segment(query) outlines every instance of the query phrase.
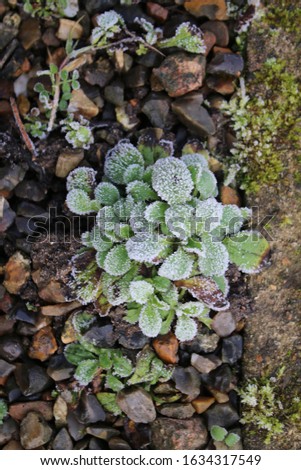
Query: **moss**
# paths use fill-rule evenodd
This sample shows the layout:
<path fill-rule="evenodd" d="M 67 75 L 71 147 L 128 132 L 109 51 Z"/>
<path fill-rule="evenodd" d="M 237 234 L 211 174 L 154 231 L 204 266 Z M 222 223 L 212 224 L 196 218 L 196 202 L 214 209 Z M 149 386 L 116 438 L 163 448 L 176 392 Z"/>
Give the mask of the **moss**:
<path fill-rule="evenodd" d="M 297 147 L 300 134 L 300 120 L 299 115 L 301 103 L 301 96 L 299 84 L 295 76 L 287 71 L 285 61 L 272 58 L 266 61 L 251 81 L 250 86 L 255 92 L 251 98 L 247 95 L 242 81 L 242 87 L 237 94 L 224 108 L 226 113 L 230 118 L 232 127 L 236 134 L 236 141 L 232 150 L 231 163 L 235 162 L 241 166 L 239 175 L 242 188 L 256 193 L 262 185 L 276 183 L 285 167 L 285 159 L 287 151 Z"/>
<path fill-rule="evenodd" d="M 297 35 L 298 39 L 301 38 L 301 32 L 300 28 L 301 20 L 301 6 L 294 5 L 291 0 L 278 0 L 276 5 L 271 4 L 270 0 L 265 2 L 268 8 L 265 15 L 264 20 L 267 24 L 276 30 L 282 29 L 284 31 L 288 33 L 292 33 Z"/>

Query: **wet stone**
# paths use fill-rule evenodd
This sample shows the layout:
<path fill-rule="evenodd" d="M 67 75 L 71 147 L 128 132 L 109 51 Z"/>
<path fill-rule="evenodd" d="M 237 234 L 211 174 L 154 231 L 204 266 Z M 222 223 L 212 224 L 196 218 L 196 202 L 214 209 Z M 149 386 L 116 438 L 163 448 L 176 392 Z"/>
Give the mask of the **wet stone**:
<path fill-rule="evenodd" d="M 21 391 L 24 396 L 31 396 L 39 393 L 48 388 L 52 384 L 52 380 L 50 378 L 47 374 L 45 369 L 39 366 L 30 364 L 30 368 L 27 364 L 20 364 L 16 366 L 15 376 L 16 380 L 19 387 Z"/>
<path fill-rule="evenodd" d="M 109 102 L 117 106 L 119 106 L 123 105 L 124 101 L 124 86 L 122 81 L 120 80 L 116 80 L 105 87 L 104 92 L 105 99 Z"/>
<path fill-rule="evenodd" d="M 162 60 L 162 56 L 161 56 L 157 53 L 153 51 L 149 50 L 146 54 L 144 54 L 141 56 L 137 56 L 137 58 L 135 59 L 137 63 L 149 68 L 157 67 L 161 64 Z"/>
<path fill-rule="evenodd" d="M 83 339 L 93 344 L 94 346 L 102 348 L 110 348 L 114 346 L 116 342 L 117 338 L 116 332 L 114 333 L 112 324 L 110 324 L 103 326 L 94 326 L 83 335 Z"/>
<path fill-rule="evenodd" d="M 231 53 L 217 53 L 213 59 L 212 59 L 207 68 L 207 73 L 211 74 L 222 75 L 227 75 L 235 77 L 239 77 L 244 67 L 244 62 L 241 56 L 237 54 Z"/>
<path fill-rule="evenodd" d="M 159 418 L 151 424 L 152 436 L 152 440 L 151 444 L 153 449 L 160 450 L 192 450 L 204 448 L 207 443 L 208 437 L 208 433 L 205 425 L 202 419 L 198 417 L 194 417 L 188 420 L 184 420 L 167 418 Z"/>
<path fill-rule="evenodd" d="M 206 108 L 205 109 L 202 105 L 204 99 L 203 94 L 199 93 L 195 93 L 176 100 L 172 104 L 172 109 L 182 123 L 188 127 L 188 129 L 197 135 L 203 137 L 207 137 L 208 135 L 212 135 L 216 132 L 216 128 L 214 123 Z"/>
<path fill-rule="evenodd" d="M 172 97 L 178 97 L 197 89 L 202 86 L 205 73 L 206 61 L 205 56 L 188 54 L 183 52 L 178 52 L 180 53 L 172 54 L 165 58 L 159 68 L 153 70 L 153 74 L 159 81 L 167 92 Z"/>
<path fill-rule="evenodd" d="M 50 359 L 49 364 L 47 369 L 47 373 L 53 380 L 57 382 L 61 381 L 66 380 L 72 377 L 74 374 L 75 367 L 67 361 L 63 353 L 58 355 L 54 356 L 53 355 Z"/>
<path fill-rule="evenodd" d="M 170 99 L 166 96 L 159 94 L 153 93 L 147 97 L 142 107 L 142 111 L 148 118 L 152 126 L 164 129 L 172 127 L 174 119 L 171 114 L 171 103 Z"/>
<path fill-rule="evenodd" d="M 133 449 L 146 449 L 150 443 L 151 437 L 151 430 L 149 424 L 135 423 L 135 422 L 127 419 L 124 423 L 125 436 Z"/>
<path fill-rule="evenodd" d="M 227 20 L 227 6 L 225 0 L 188 0 L 184 2 L 184 6 L 187 11 L 197 18 L 205 16 L 211 20 Z"/>
<path fill-rule="evenodd" d="M 12 362 L 19 358 L 23 353 L 23 348 L 21 340 L 19 337 L 11 335 L 12 336 L 4 336 L 0 337 L 0 358 L 4 359 L 5 361 Z"/>
<path fill-rule="evenodd" d="M 232 426 L 239 420 L 239 416 L 235 408 L 229 403 L 225 403 L 223 404 L 215 404 L 207 410 L 204 414 L 207 420 L 209 430 L 213 425 L 221 426 L 227 428 Z"/>
<path fill-rule="evenodd" d="M 12 225 L 14 221 L 16 216 L 15 212 L 11 209 L 9 204 L 3 196 L 0 196 L 0 233 L 4 232 Z"/>
<path fill-rule="evenodd" d="M 6 444 L 12 439 L 18 439 L 18 427 L 14 420 L 11 418 L 7 418 L 9 419 L 5 419 L 2 425 L 0 425 L 0 446 L 4 446 Z"/>
<path fill-rule="evenodd" d="M 148 423 L 154 421 L 156 417 L 156 411 L 151 396 L 144 389 L 137 387 L 130 387 L 130 388 L 120 391 L 117 396 L 117 404 L 126 415 L 133 421 L 137 423 Z"/>
<path fill-rule="evenodd" d="M 175 386 L 177 390 L 188 396 L 190 401 L 191 401 L 195 398 L 200 394 L 201 380 L 200 374 L 192 367 L 183 368 L 178 366 L 175 369 L 172 376 L 172 380 L 175 382 Z"/>
<path fill-rule="evenodd" d="M 226 337 L 230 335 L 234 331 L 236 327 L 236 323 L 235 319 L 230 311 L 221 311 L 216 314 L 213 319 L 212 325 L 212 329 L 216 332 L 218 336 L 222 337 Z"/>
<path fill-rule="evenodd" d="M 173 403 L 175 404 L 170 404 L 164 405 L 160 407 L 159 411 L 161 415 L 166 416 L 170 418 L 181 419 L 187 419 L 192 417 L 195 412 L 195 410 L 193 406 L 189 403 Z"/>
<path fill-rule="evenodd" d="M 179 342 L 174 334 L 171 332 L 165 335 L 161 335 L 153 341 L 153 346 L 157 354 L 161 360 L 168 364 L 176 364 L 179 359 L 177 354 L 179 346 Z"/>
<path fill-rule="evenodd" d="M 191 357 L 191 364 L 196 370 L 202 374 L 211 372 L 213 370 L 220 366 L 222 362 L 218 357 L 213 355 L 205 357 L 197 354 L 193 353 Z"/>
<path fill-rule="evenodd" d="M 66 428 L 62 428 L 58 433 L 55 438 L 52 446 L 54 451 L 55 450 L 72 450 L 73 448 L 73 443 L 71 438 Z"/>
<path fill-rule="evenodd" d="M 20 428 L 20 438 L 22 446 L 26 449 L 34 449 L 43 445 L 47 443 L 51 438 L 52 434 L 52 430 L 43 417 L 40 413 L 34 412 L 29 412 L 25 418 L 22 421 Z"/>
<path fill-rule="evenodd" d="M 10 440 L 3 448 L 2 450 L 24 450 L 19 441 L 14 440 Z"/>
<path fill-rule="evenodd" d="M 243 340 L 241 335 L 233 335 L 228 338 L 224 339 L 222 345 L 222 358 L 223 362 L 225 362 L 231 365 L 235 364 L 237 361 L 241 359 L 243 351 Z"/>
<path fill-rule="evenodd" d="M 229 392 L 233 387 L 232 381 L 233 377 L 232 374 L 231 369 L 227 364 L 223 364 L 208 374 L 202 374 L 202 381 L 205 385 L 213 388 L 221 392 Z"/>
<path fill-rule="evenodd" d="M 224 22 L 220 21 L 209 21 L 204 23 L 203 23 L 201 27 L 202 31 L 209 31 L 213 33 L 215 35 L 216 39 L 216 45 L 219 46 L 224 47 L 228 45 L 229 41 L 229 31 L 227 26 Z"/>
<path fill-rule="evenodd" d="M 42 40 L 46 46 L 50 46 L 57 47 L 60 45 L 60 41 L 59 40 L 56 36 L 55 34 L 56 32 L 54 28 L 49 27 L 49 28 L 46 29 L 42 36 Z"/>
<path fill-rule="evenodd" d="M 88 395 L 84 393 L 81 398 L 78 407 L 75 412 L 77 417 L 80 422 L 84 424 L 95 423 L 101 421 L 105 421 L 106 415 L 104 410 L 94 395 Z"/>
<path fill-rule="evenodd" d="M 113 437 L 109 440 L 108 445 L 109 443 L 109 449 L 112 450 L 129 450 L 133 449 L 131 447 L 126 441 L 119 437 Z"/>
<path fill-rule="evenodd" d="M 86 9 L 89 14 L 93 14 L 97 13 L 98 14 L 103 12 L 114 7 L 115 6 L 119 3 L 118 0 L 86 0 L 84 4 Z"/>

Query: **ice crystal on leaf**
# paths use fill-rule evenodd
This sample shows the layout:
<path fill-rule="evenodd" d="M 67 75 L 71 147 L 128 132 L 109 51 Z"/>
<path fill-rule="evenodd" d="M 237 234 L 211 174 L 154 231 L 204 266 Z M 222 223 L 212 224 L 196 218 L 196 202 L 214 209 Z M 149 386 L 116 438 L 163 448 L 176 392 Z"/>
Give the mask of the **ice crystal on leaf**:
<path fill-rule="evenodd" d="M 92 45 L 102 47 L 100 46 L 105 46 L 114 38 L 116 34 L 120 33 L 125 25 L 124 21 L 121 15 L 114 11 L 115 10 L 110 10 L 96 17 L 96 21 L 97 25 L 92 31 L 91 40 Z"/>
<path fill-rule="evenodd" d="M 122 275 L 129 271 L 131 267 L 131 263 L 126 249 L 124 245 L 117 245 L 111 249 L 107 255 L 105 259 L 104 266 L 106 272 L 114 276 Z"/>
<path fill-rule="evenodd" d="M 186 240 L 191 236 L 192 230 L 193 212 L 193 208 L 187 205 L 183 204 L 184 205 L 175 205 L 168 208 L 165 213 L 165 221 L 168 228 L 171 233 L 175 236 L 181 240 Z"/>
<path fill-rule="evenodd" d="M 142 263 L 146 262 L 156 264 L 160 263 L 162 253 L 166 250 L 167 242 L 165 237 L 159 235 L 155 236 L 151 234 L 143 234 L 143 233 L 133 237 L 127 241 L 126 246 L 127 251 L 130 259 L 141 262 Z"/>
<path fill-rule="evenodd" d="M 205 232 L 210 232 L 214 229 L 219 226 L 222 217 L 223 209 L 222 204 L 217 201 L 213 198 L 210 198 L 203 201 L 198 202 L 196 209 L 195 227 L 197 235 L 201 235 Z"/>
<path fill-rule="evenodd" d="M 92 130 L 89 126 L 89 121 L 81 116 L 78 121 L 74 119 L 73 115 L 69 113 L 69 116 L 60 122 L 61 126 L 61 130 L 65 133 L 65 138 L 67 142 L 71 144 L 73 148 L 78 148 L 89 149 L 91 145 L 94 141 Z"/>
<path fill-rule="evenodd" d="M 177 337 L 180 341 L 191 341 L 195 336 L 197 332 L 197 326 L 196 321 L 191 318 L 188 316 L 181 315 L 177 320 L 175 331 L 175 333 Z"/>
<path fill-rule="evenodd" d="M 153 308 L 149 305 L 144 305 L 141 312 L 139 319 L 139 326 L 143 333 L 144 334 L 149 337 L 156 337 L 160 332 L 162 324 L 162 319 L 159 310 Z"/>
<path fill-rule="evenodd" d="M 130 287 L 130 294 L 132 299 L 136 302 L 143 305 L 143 304 L 147 303 L 148 299 L 151 297 L 154 292 L 154 287 L 149 283 L 143 280 L 139 281 L 135 281 L 131 282 Z"/>
<path fill-rule="evenodd" d="M 201 154 L 184 154 L 183 156 L 182 154 L 181 161 L 183 161 L 186 165 L 187 166 L 199 166 L 204 168 L 208 168 L 208 161 L 206 157 Z"/>
<path fill-rule="evenodd" d="M 142 181 L 144 173 L 144 169 L 141 165 L 137 164 L 131 164 L 125 171 L 124 176 L 124 180 L 125 184 L 127 184 L 136 181 Z"/>
<path fill-rule="evenodd" d="M 191 275 L 194 259 L 191 255 L 186 253 L 181 247 L 176 252 L 170 255 L 163 263 L 160 267 L 158 271 L 159 275 L 167 278 L 171 280 L 175 280 L 186 279 Z"/>
<path fill-rule="evenodd" d="M 159 42 L 159 47 L 162 48 L 177 47 L 191 53 L 200 54 L 204 54 L 206 51 L 206 47 L 203 39 L 203 35 L 201 30 L 196 26 L 188 22 L 183 22 L 185 23 L 180 24 L 176 30 L 175 36 L 164 40 Z"/>
<path fill-rule="evenodd" d="M 113 148 L 109 153 L 106 158 L 104 169 L 105 175 L 113 182 L 119 184 L 126 184 L 124 177 L 125 173 L 129 166 L 135 164 L 139 165 L 143 167 L 144 163 L 143 157 L 139 151 L 130 143 L 126 141 L 121 141 L 118 145 Z"/>
<path fill-rule="evenodd" d="M 107 206 L 105 205 L 110 206 L 112 205 L 120 199 L 120 195 L 118 189 L 113 184 L 106 182 L 101 182 L 103 183 L 99 183 L 95 189 L 95 199 L 102 205 Z"/>
<path fill-rule="evenodd" d="M 226 271 L 228 267 L 229 261 L 229 256 L 228 252 L 226 248 L 221 242 L 213 241 L 210 235 L 203 238 L 203 250 L 199 257 L 199 268 L 202 274 L 209 277 L 215 275 L 219 276 L 223 275 Z"/>
<path fill-rule="evenodd" d="M 70 172 L 67 178 L 67 191 L 70 191 L 76 189 L 82 190 L 89 194 L 91 194 L 94 188 L 96 179 L 96 173 L 93 169 L 86 167 L 80 167 Z"/>
<path fill-rule="evenodd" d="M 95 208 L 92 204 L 92 202 L 88 194 L 83 190 L 78 189 L 74 189 L 70 191 L 69 190 L 66 201 L 69 209 L 76 214 L 80 215 L 84 215 L 89 214 L 93 212 L 95 212 Z"/>
<path fill-rule="evenodd" d="M 169 206 L 165 203 L 160 201 L 156 201 L 147 206 L 145 210 L 144 215 L 145 219 L 149 222 L 158 224 L 163 221 L 164 221 L 165 217 L 165 213 Z"/>
<path fill-rule="evenodd" d="M 158 160 L 154 165 L 152 179 L 152 183 L 153 187 L 159 196 L 170 204 L 181 204 L 191 199 L 191 193 L 193 189 L 193 182 L 190 173 L 185 164 L 180 160 L 174 157 L 168 157 L 163 159 Z"/>

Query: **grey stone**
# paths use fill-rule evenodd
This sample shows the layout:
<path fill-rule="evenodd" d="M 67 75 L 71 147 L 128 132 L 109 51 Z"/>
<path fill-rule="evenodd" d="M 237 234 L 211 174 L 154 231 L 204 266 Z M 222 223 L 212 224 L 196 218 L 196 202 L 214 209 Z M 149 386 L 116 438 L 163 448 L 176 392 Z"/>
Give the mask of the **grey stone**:
<path fill-rule="evenodd" d="M 40 413 L 34 412 L 29 412 L 26 417 L 22 420 L 20 428 L 20 438 L 22 446 L 26 449 L 35 449 L 47 443 L 51 438 L 52 434 L 52 430 L 43 417 Z"/>
<path fill-rule="evenodd" d="M 3 377 L 7 377 L 15 370 L 15 366 L 14 365 L 9 363 L 2 359 L 0 359 L 0 378 Z"/>
<path fill-rule="evenodd" d="M 229 75 L 235 77 L 239 77 L 244 67 L 244 63 L 243 59 L 240 55 L 232 53 L 217 53 L 213 59 L 212 59 L 207 68 L 207 73 L 210 74 L 225 75 Z"/>
<path fill-rule="evenodd" d="M 161 406 L 159 410 L 160 414 L 161 414 L 170 418 L 180 419 L 184 419 L 191 418 L 195 412 L 195 410 L 193 406 L 189 403 L 172 403 L 174 404 L 169 404 Z"/>
<path fill-rule="evenodd" d="M 72 450 L 73 448 L 73 443 L 71 438 L 66 428 L 62 428 L 58 433 L 55 438 L 53 442 L 53 450 Z"/>
<path fill-rule="evenodd" d="M 223 362 L 229 363 L 231 365 L 235 364 L 237 361 L 241 359 L 243 351 L 243 339 L 241 335 L 233 335 L 228 338 L 224 339 L 223 338 L 222 349 L 222 356 Z"/>
<path fill-rule="evenodd" d="M 95 423 L 101 421 L 105 421 L 106 417 L 106 413 L 94 395 L 90 395 L 83 393 L 80 400 L 79 405 L 76 411 L 76 415 L 79 421 L 84 424 Z"/>
<path fill-rule="evenodd" d="M 126 415 L 133 421 L 137 423 L 148 423 L 154 421 L 156 417 L 156 412 L 154 404 L 150 395 L 144 389 L 137 387 L 132 387 L 120 391 L 117 396 L 117 404 Z"/>
<path fill-rule="evenodd" d="M 216 132 L 216 128 L 214 123 L 211 117 L 206 109 L 202 106 L 203 100 L 203 95 L 200 93 L 193 93 L 182 98 L 175 100 L 172 104 L 172 109 L 182 123 L 187 126 L 190 131 L 202 137 L 207 137 L 208 135 L 212 135 Z"/>
<path fill-rule="evenodd" d="M 190 367 L 184 368 L 177 365 L 173 373 L 172 379 L 175 383 L 175 388 L 182 393 L 188 396 L 190 401 L 197 397 L 200 393 L 201 383 L 201 379 L 200 374 L 196 371 L 194 367 Z"/>
<path fill-rule="evenodd" d="M 116 342 L 117 338 L 116 334 L 113 331 L 113 326 L 110 324 L 103 326 L 94 326 L 83 335 L 84 340 L 90 342 L 97 347 L 104 348 L 109 348 L 114 346 Z"/>
<path fill-rule="evenodd" d="M 10 362 L 14 361 L 19 358 L 22 354 L 23 352 L 23 348 L 21 340 L 16 336 L 11 335 L 13 336 L 2 336 L 0 339 L 0 357 L 5 360 Z"/>
<path fill-rule="evenodd" d="M 46 370 L 39 366 L 32 364 L 19 364 L 16 366 L 15 375 L 16 381 L 21 391 L 24 396 L 31 396 L 39 393 L 46 389 L 53 383 L 51 379 L 47 374 Z"/>
<path fill-rule="evenodd" d="M 204 448 L 206 446 L 208 439 L 208 432 L 202 418 L 198 417 L 194 417 L 188 420 L 184 420 L 167 418 L 159 418 L 151 424 L 152 435 L 151 442 L 152 448 L 159 450 L 195 450 Z"/>
<path fill-rule="evenodd" d="M 234 317 L 230 311 L 219 311 L 214 317 L 212 323 L 212 328 L 218 336 L 222 337 L 226 337 L 230 335 L 235 330 L 236 326 L 236 322 Z"/>
<path fill-rule="evenodd" d="M 201 373 L 201 374 L 208 373 L 217 368 L 222 362 L 217 356 L 211 355 L 207 356 L 207 357 L 203 356 L 193 353 L 191 357 L 191 364 L 197 371 Z"/>
<path fill-rule="evenodd" d="M 209 429 L 214 425 L 221 426 L 227 428 L 232 426 L 239 420 L 239 416 L 237 412 L 230 403 L 224 403 L 222 404 L 215 404 L 208 409 L 204 414 L 207 420 L 207 424 Z"/>

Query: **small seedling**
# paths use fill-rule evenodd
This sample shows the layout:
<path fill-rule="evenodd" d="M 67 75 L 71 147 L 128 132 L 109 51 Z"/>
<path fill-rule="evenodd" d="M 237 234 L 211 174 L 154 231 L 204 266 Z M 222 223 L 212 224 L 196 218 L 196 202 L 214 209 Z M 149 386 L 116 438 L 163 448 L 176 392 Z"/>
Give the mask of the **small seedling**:
<path fill-rule="evenodd" d="M 217 425 L 215 425 L 210 428 L 210 433 L 213 440 L 218 442 L 222 442 L 229 448 L 231 448 L 240 441 L 240 436 L 237 434 L 232 432 L 228 432 L 225 428 Z"/>

